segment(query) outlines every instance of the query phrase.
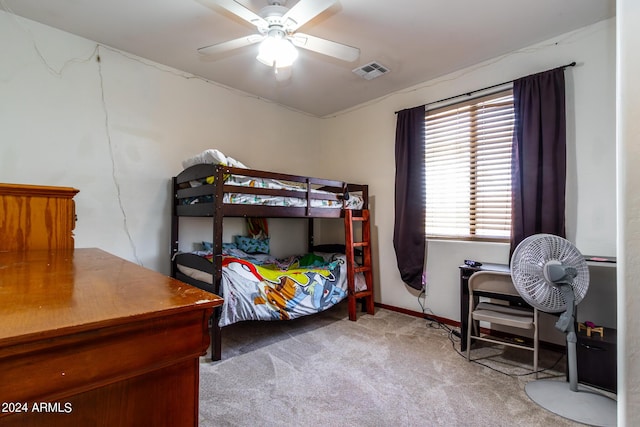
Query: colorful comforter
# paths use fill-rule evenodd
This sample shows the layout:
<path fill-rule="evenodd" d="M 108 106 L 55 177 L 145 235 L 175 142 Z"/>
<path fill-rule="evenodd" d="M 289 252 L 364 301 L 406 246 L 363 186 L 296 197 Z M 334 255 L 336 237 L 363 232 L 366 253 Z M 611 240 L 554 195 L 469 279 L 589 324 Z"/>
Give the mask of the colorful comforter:
<path fill-rule="evenodd" d="M 346 257 L 342 254 L 328 254 L 324 255 L 308 254 L 303 256 L 296 256 L 283 259 L 266 258 L 262 260 L 254 258 L 249 259 L 230 256 L 223 256 L 222 290 L 224 301 L 219 326 L 224 326 L 245 320 L 288 320 L 322 311 L 334 305 L 347 296 Z"/>

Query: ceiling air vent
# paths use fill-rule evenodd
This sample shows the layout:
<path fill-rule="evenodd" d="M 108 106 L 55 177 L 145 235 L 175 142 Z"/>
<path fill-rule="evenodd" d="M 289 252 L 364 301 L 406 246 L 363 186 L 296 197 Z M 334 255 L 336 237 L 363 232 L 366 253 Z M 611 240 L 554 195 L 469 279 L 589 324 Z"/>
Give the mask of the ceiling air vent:
<path fill-rule="evenodd" d="M 367 80 L 371 80 L 372 79 L 380 76 L 390 71 L 388 68 L 374 61 L 353 70 L 352 71 L 356 74 L 362 77 Z"/>

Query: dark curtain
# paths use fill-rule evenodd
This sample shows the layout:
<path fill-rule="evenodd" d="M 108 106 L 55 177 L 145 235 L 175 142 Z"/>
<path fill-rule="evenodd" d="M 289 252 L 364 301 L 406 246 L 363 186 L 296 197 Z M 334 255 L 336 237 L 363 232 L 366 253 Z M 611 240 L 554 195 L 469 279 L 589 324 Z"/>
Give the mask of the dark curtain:
<path fill-rule="evenodd" d="M 522 240 L 531 235 L 539 233 L 547 233 L 565 237 L 566 140 L 564 67 L 517 79 L 513 84 L 515 123 L 512 151 L 512 217 L 511 254 Z"/>
<path fill-rule="evenodd" d="M 425 171 L 424 147 L 425 129 L 425 106 L 419 106 L 414 108 L 403 110 L 397 113 L 395 156 L 396 175 L 395 180 L 395 217 L 393 241 L 396 254 L 397 264 L 403 281 L 413 288 L 420 290 L 423 285 L 423 269 L 425 258 L 425 203 L 424 199 Z"/>

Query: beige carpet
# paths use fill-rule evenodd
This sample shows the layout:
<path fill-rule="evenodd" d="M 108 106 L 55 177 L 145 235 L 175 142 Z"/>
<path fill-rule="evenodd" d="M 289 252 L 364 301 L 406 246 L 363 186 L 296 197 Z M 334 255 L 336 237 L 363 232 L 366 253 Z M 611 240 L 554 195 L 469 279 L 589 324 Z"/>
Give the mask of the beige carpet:
<path fill-rule="evenodd" d="M 342 303 L 327 312 L 287 322 L 249 322 L 232 325 L 223 329 L 223 361 L 213 363 L 207 358 L 200 358 L 200 426 L 533 426 L 573 426 L 578 425 L 541 408 L 527 397 L 523 387 L 530 379 L 531 353 L 523 350 L 484 346 L 471 352 L 474 357 L 482 357 L 480 362 L 490 367 L 468 362 L 459 352 L 459 340 L 444 329 L 418 318 L 377 308 L 375 316 L 360 314 L 357 323 L 347 320 L 346 304 Z M 539 369 L 555 366 L 553 370 L 545 372 L 539 376 L 564 378 L 564 359 L 561 354 L 542 350 Z"/>

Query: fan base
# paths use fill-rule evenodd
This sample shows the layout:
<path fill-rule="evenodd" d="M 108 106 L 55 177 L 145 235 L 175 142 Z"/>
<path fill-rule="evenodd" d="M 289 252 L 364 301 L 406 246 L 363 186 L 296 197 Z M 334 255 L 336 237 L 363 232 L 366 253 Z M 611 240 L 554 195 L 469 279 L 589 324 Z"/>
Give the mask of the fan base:
<path fill-rule="evenodd" d="M 578 385 L 578 391 L 571 391 L 568 382 L 552 380 L 536 380 L 526 384 L 525 391 L 530 399 L 542 407 L 556 414 L 574 421 L 594 426 L 615 426 L 617 421 L 617 402 L 613 399 L 598 393 L 588 388 Z"/>

